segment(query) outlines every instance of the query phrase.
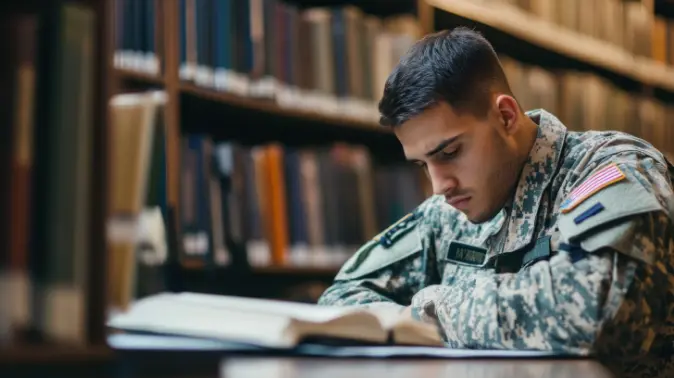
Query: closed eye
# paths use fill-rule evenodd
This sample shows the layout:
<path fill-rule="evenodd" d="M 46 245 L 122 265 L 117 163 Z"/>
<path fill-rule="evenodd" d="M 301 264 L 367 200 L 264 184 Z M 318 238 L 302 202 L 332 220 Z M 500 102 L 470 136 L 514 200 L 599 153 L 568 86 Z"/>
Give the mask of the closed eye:
<path fill-rule="evenodd" d="M 456 157 L 458 154 L 460 150 L 460 148 L 457 148 L 451 151 L 441 151 L 439 154 L 442 160 L 450 160 Z"/>
<path fill-rule="evenodd" d="M 424 167 L 426 166 L 426 163 L 422 161 L 416 160 L 411 160 L 409 161 L 416 165 L 423 168 Z"/>

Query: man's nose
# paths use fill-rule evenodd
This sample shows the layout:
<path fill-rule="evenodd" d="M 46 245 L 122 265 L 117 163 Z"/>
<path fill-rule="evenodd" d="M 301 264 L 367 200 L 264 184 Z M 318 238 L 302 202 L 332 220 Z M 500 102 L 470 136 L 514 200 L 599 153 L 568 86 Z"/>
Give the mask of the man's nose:
<path fill-rule="evenodd" d="M 428 167 L 428 175 L 432 185 L 433 193 L 437 195 L 444 195 L 453 190 L 456 186 L 456 182 L 455 178 L 447 172 L 443 170 L 438 169 L 430 165 Z"/>

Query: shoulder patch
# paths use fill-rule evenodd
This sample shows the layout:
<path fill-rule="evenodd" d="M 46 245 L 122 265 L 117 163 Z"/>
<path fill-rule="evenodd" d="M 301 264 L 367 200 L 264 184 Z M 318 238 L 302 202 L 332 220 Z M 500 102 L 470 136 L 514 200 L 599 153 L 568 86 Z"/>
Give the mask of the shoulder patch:
<path fill-rule="evenodd" d="M 387 248 L 394 244 L 396 239 L 400 237 L 406 233 L 410 228 L 409 226 L 415 224 L 419 214 L 412 212 L 404 216 L 380 233 L 373 238 L 374 241 L 380 243 L 383 247 Z"/>
<path fill-rule="evenodd" d="M 418 219 L 416 213 L 410 213 L 389 227 L 360 248 L 343 266 L 335 278 L 335 280 L 342 280 L 358 278 L 386 267 L 392 264 L 416 253 L 422 251 L 421 239 L 416 229 Z"/>
<path fill-rule="evenodd" d="M 566 213 L 570 212 L 589 198 L 603 189 L 609 186 L 625 179 L 625 175 L 616 164 L 613 163 L 605 167 L 594 173 L 589 177 L 580 185 L 574 189 L 562 203 L 560 206 L 560 210 L 562 213 Z"/>
<path fill-rule="evenodd" d="M 622 178 L 618 184 L 606 186 L 601 192 L 578 204 L 568 211 L 561 213 L 558 219 L 558 225 L 561 238 L 564 242 L 580 243 L 583 248 L 589 252 L 594 251 L 602 247 L 612 247 L 622 251 L 627 247 L 625 238 L 631 222 L 619 222 L 624 219 L 637 215 L 660 210 L 665 210 L 654 194 L 650 192 L 639 183 L 628 178 Z"/>

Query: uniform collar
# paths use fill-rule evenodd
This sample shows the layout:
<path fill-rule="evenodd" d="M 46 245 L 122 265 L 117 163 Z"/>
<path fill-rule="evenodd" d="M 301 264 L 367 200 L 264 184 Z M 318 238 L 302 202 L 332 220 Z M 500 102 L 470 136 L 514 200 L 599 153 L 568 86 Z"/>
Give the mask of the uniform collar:
<path fill-rule="evenodd" d="M 503 249 L 503 253 L 512 252 L 528 245 L 531 241 L 535 232 L 536 220 L 542 197 L 555 175 L 559 162 L 567 131 L 562 122 L 548 111 L 538 109 L 526 113 L 538 126 L 537 136 L 526 162 L 522 170 L 515 194 L 510 204 L 509 215 L 505 231 L 506 239 Z"/>

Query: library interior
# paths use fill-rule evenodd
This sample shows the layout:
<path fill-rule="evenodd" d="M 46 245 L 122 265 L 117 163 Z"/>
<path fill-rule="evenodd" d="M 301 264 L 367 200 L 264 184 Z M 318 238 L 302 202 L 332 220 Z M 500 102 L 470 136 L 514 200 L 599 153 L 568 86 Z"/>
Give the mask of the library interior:
<path fill-rule="evenodd" d="M 0 158 L 0 377 L 64 370 L 63 377 L 81 374 L 144 376 L 160 371 L 161 376 L 294 377 L 422 374 L 426 376 L 612 376 L 590 361 L 464 360 L 450 364 L 444 359 L 319 359 L 277 353 L 272 357 L 250 351 L 238 354 L 212 347 L 158 345 L 141 348 L 111 346 L 108 320 L 144 298 L 163 293 L 194 293 L 314 305 L 343 264 L 364 244 L 411 211 L 433 192 L 424 170 L 406 161 L 400 144 L 391 130 L 380 125 L 378 105 L 387 78 L 405 52 L 424 35 L 464 25 L 480 32 L 493 44 L 519 103 L 528 110 L 542 108 L 554 113 L 571 130 L 620 130 L 644 139 L 671 158 L 674 153 L 674 82 L 674 0 L 2 0 L 0 8 L 2 32 Z"/>

